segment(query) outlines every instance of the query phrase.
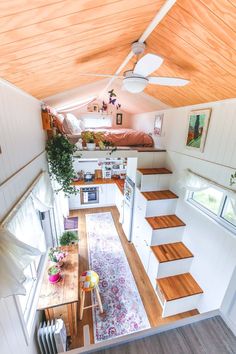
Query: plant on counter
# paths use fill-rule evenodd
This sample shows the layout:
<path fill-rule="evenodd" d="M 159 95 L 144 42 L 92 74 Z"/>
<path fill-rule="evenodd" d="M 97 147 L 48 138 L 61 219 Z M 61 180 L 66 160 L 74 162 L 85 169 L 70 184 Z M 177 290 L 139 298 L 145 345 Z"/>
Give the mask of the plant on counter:
<path fill-rule="evenodd" d="M 68 253 L 63 251 L 60 248 L 56 247 L 54 248 L 50 248 L 49 254 L 48 254 L 50 261 L 57 263 L 59 263 L 66 257 Z"/>
<path fill-rule="evenodd" d="M 76 233 L 71 231 L 65 231 L 60 238 L 60 245 L 63 246 L 67 246 L 72 244 L 78 242 L 78 237 Z"/>
<path fill-rule="evenodd" d="M 57 282 L 60 278 L 61 277 L 60 272 L 60 267 L 59 267 L 55 265 L 56 266 L 53 266 L 48 269 L 49 280 L 52 284 L 53 283 Z"/>
<path fill-rule="evenodd" d="M 77 177 L 73 165 L 73 153 L 77 150 L 75 145 L 69 142 L 66 136 L 62 134 L 56 134 L 48 139 L 46 146 L 47 155 L 47 159 L 49 164 L 49 169 L 50 177 L 58 182 L 61 187 L 58 191 L 63 190 L 66 195 L 74 194 L 78 193 L 75 187 L 71 185 L 71 181 Z"/>

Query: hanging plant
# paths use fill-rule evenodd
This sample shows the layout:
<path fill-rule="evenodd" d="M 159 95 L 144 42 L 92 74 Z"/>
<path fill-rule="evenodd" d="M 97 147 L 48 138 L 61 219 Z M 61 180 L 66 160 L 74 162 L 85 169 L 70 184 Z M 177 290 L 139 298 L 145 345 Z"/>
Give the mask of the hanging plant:
<path fill-rule="evenodd" d="M 50 177 L 55 180 L 59 183 L 61 187 L 58 191 L 63 190 L 66 195 L 73 194 L 77 193 L 76 187 L 71 185 L 72 180 L 76 178 L 76 173 L 73 166 L 73 153 L 77 150 L 75 145 L 70 143 L 65 135 L 57 134 L 48 139 L 46 146 L 47 155 L 47 159 L 49 164 L 49 169 Z"/>

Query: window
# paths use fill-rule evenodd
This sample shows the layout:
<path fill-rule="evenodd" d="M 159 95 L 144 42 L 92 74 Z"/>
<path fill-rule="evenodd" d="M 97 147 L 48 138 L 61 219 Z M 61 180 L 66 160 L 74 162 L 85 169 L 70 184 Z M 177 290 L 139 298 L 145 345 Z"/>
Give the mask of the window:
<path fill-rule="evenodd" d="M 189 192 L 188 201 L 203 211 L 224 226 L 229 229 L 236 234 L 236 199 L 231 198 L 230 194 L 224 190 L 214 186 L 213 186 L 204 190 L 195 192 Z"/>
<path fill-rule="evenodd" d="M 209 188 L 207 189 L 202 191 L 196 192 L 193 193 L 192 198 L 195 201 L 213 213 L 217 215 L 222 201 L 223 194 L 224 193 L 214 188 Z"/>
<path fill-rule="evenodd" d="M 17 212 L 9 222 L 6 228 L 15 235 L 18 239 L 27 244 L 42 251 L 45 251 L 45 236 L 41 224 L 40 216 L 39 212 L 35 208 L 32 199 L 28 197 Z M 26 279 L 23 285 L 26 290 L 26 295 L 18 295 L 19 302 L 24 318 L 26 325 L 30 327 L 29 321 L 31 314 L 32 307 L 38 282 L 38 276 L 42 267 L 43 259 L 42 255 L 34 258 L 34 261 L 30 265 L 25 268 L 24 273 Z"/>
<path fill-rule="evenodd" d="M 222 217 L 227 221 L 236 227 L 236 201 L 230 198 L 227 198 L 224 209 L 223 210 Z"/>
<path fill-rule="evenodd" d="M 104 117 L 99 114 L 95 114 L 97 115 L 87 115 L 83 117 L 83 121 L 85 128 L 85 129 L 92 128 L 110 128 L 112 125 L 112 117 L 110 116 L 104 116 Z"/>

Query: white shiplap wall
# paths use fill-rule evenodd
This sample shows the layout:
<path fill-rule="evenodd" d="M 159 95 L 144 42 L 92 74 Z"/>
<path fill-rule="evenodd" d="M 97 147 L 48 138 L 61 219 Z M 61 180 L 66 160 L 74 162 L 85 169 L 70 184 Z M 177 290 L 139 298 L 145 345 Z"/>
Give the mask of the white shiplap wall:
<path fill-rule="evenodd" d="M 0 221 L 4 216 L 28 187 L 41 170 L 47 168 L 45 157 L 45 153 L 42 154 L 26 167 L 5 183 L 1 185 L 5 180 L 45 150 L 45 135 L 42 129 L 41 120 L 40 105 L 39 101 L 4 81 L 0 81 L 0 144 L 2 152 L 0 156 Z M 38 352 L 33 330 L 27 346 L 15 303 L 12 297 L 0 300 L 0 354 L 35 354 Z"/>
<path fill-rule="evenodd" d="M 197 172 L 202 175 L 212 179 L 225 186 L 229 186 L 230 174 L 236 170 L 236 99 L 232 99 L 223 101 L 171 109 L 164 111 L 164 119 L 163 134 L 161 138 L 157 138 L 156 142 L 158 146 L 164 146 L 167 150 L 165 166 L 170 168 L 174 172 L 171 187 L 180 196 L 176 213 L 179 217 L 183 219 L 187 224 L 184 235 L 184 242 L 191 250 L 195 256 L 191 268 L 191 272 L 204 290 L 204 295 L 198 308 L 202 312 L 209 311 L 220 307 L 227 289 L 230 284 L 229 290 L 227 293 L 227 301 L 236 301 L 233 297 L 236 291 L 236 283 L 229 284 L 236 265 L 236 236 L 185 202 L 185 193 L 179 189 L 176 183 L 178 176 L 184 169 L 189 168 Z M 205 148 L 203 153 L 185 147 L 188 122 L 188 112 L 194 109 L 208 108 L 212 108 L 212 113 Z M 155 114 L 160 112 L 152 112 L 133 116 L 133 127 L 149 131 L 153 126 Z M 236 311 L 234 310 L 234 317 L 236 316 Z M 228 313 L 232 320 L 232 314 Z M 234 318 L 235 326 L 236 326 L 236 318 Z M 231 304 L 233 309 L 236 307 Z"/>

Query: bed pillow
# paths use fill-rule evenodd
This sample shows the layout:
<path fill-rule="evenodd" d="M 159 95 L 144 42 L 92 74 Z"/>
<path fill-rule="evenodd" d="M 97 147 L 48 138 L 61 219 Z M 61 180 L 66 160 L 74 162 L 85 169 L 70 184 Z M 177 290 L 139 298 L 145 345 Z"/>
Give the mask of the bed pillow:
<path fill-rule="evenodd" d="M 72 114 L 67 114 L 63 122 L 63 127 L 66 134 L 80 134 L 82 130 L 80 126 L 80 121 Z"/>

